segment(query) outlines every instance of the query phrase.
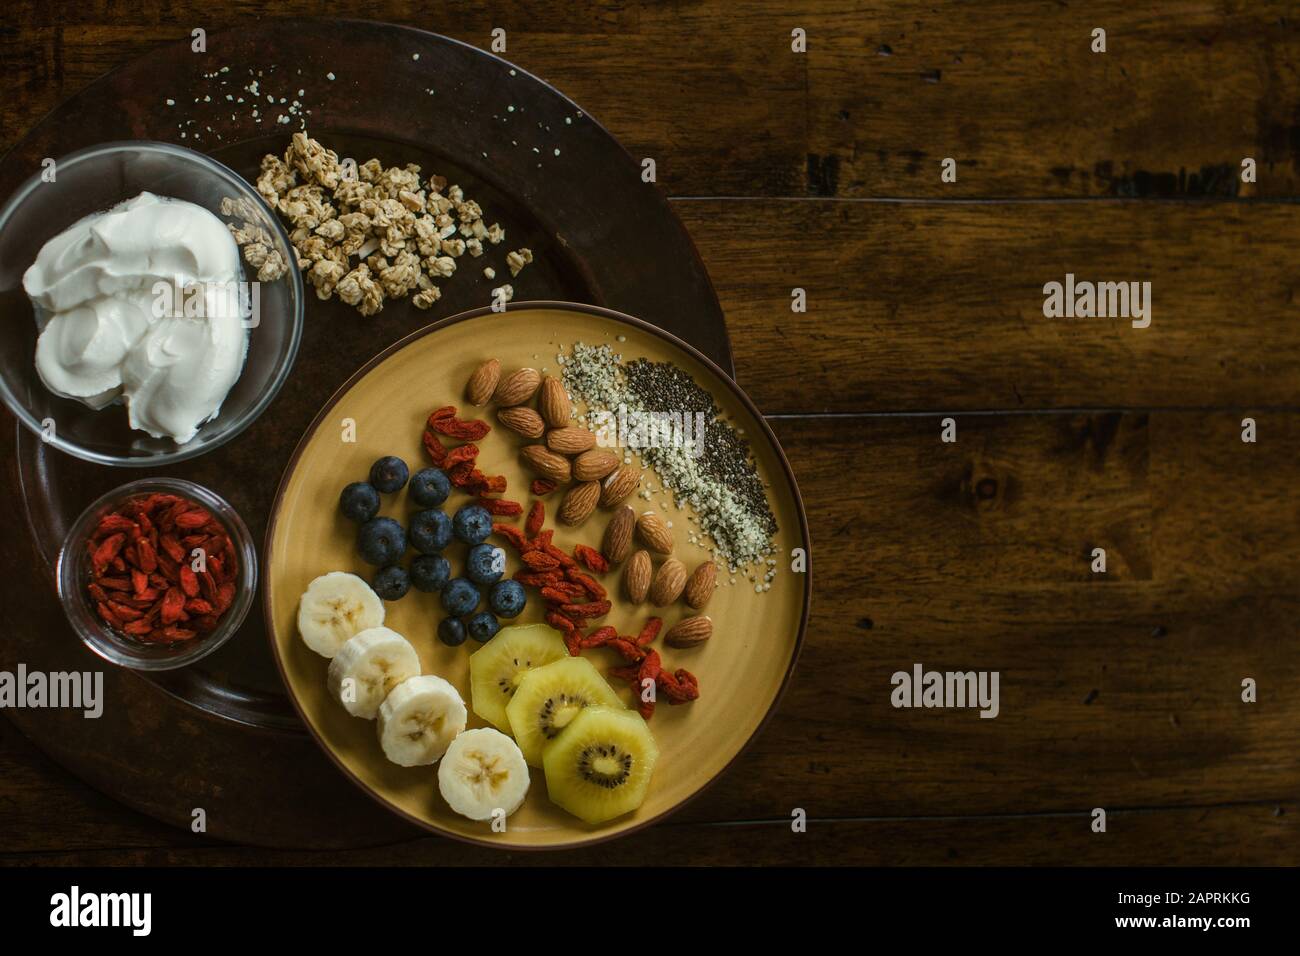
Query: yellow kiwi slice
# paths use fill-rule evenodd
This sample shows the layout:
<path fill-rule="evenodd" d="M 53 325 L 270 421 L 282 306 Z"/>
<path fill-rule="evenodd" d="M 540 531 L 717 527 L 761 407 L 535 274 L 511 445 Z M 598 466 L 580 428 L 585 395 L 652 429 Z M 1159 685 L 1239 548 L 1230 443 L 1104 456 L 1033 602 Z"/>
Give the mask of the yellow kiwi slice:
<path fill-rule="evenodd" d="M 518 688 L 506 707 L 509 724 L 527 763 L 535 767 L 542 767 L 543 747 L 552 740 L 586 707 L 595 706 L 618 708 L 623 705 L 617 695 L 588 659 L 578 657 L 567 657 L 528 671 L 519 682 Z"/>
<path fill-rule="evenodd" d="M 506 709 L 524 676 L 532 669 L 568 657 L 561 633 L 545 624 L 511 626 L 504 628 L 490 641 L 471 655 L 469 659 L 473 712 L 508 735 L 512 732 Z"/>
<path fill-rule="evenodd" d="M 645 722 L 636 711 L 595 706 L 583 709 L 558 736 L 545 747 L 543 767 L 551 801 L 591 825 L 606 822 L 638 808 L 645 798 L 658 756 L 658 748 Z"/>

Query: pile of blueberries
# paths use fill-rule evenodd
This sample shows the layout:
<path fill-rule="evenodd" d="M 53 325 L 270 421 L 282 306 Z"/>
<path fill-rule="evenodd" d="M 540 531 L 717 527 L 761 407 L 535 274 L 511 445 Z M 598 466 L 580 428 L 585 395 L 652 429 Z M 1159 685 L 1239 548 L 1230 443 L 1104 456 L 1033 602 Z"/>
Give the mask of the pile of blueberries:
<path fill-rule="evenodd" d="M 385 456 L 372 465 L 368 481 L 348 484 L 340 494 L 340 509 L 345 517 L 360 524 L 357 545 L 362 560 L 379 568 L 371 582 L 376 593 L 387 602 L 404 598 L 412 585 L 419 591 L 438 593 L 447 616 L 437 628 L 440 641 L 449 646 L 459 646 L 470 636 L 480 643 L 490 640 L 500 629 L 498 618 L 513 619 L 523 612 L 527 593 L 518 581 L 503 578 L 507 559 L 503 549 L 485 542 L 492 531 L 492 516 L 483 506 L 471 503 L 460 507 L 451 518 L 441 509 L 453 489 L 444 470 L 426 467 L 410 477 L 409 498 L 422 509 L 413 514 L 406 529 L 394 518 L 378 516 L 382 494 L 395 494 L 408 484 L 409 469 L 399 457 Z M 451 578 L 451 567 L 443 552 L 455 539 L 469 546 L 464 577 Z M 401 565 L 409 546 L 419 553 L 407 569 Z M 488 610 L 477 611 L 483 597 L 482 588 L 488 588 Z"/>

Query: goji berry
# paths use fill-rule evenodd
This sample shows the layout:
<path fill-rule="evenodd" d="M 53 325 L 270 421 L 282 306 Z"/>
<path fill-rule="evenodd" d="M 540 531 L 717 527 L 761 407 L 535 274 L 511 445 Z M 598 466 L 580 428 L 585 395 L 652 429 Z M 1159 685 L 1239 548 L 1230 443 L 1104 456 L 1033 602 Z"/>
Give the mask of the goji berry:
<path fill-rule="evenodd" d="M 570 584 L 561 582 L 542 588 L 541 595 L 544 600 L 554 603 L 562 613 L 568 613 L 566 606 L 577 607 L 573 602 L 586 596 L 583 589 Z"/>
<path fill-rule="evenodd" d="M 604 626 L 597 629 L 585 637 L 581 639 L 580 643 L 583 648 L 594 648 L 603 646 L 612 638 L 617 637 L 617 630 L 611 626 Z"/>
<path fill-rule="evenodd" d="M 111 535 L 98 545 L 93 553 L 91 561 L 96 574 L 101 574 L 107 567 L 111 565 L 126 541 L 126 534 L 119 532 Z"/>
<path fill-rule="evenodd" d="M 136 552 L 138 559 L 138 567 L 145 572 L 149 572 L 154 571 L 157 567 L 157 555 L 151 543 L 146 537 L 136 543 Z"/>
<path fill-rule="evenodd" d="M 502 523 L 493 523 L 493 532 L 507 539 L 518 551 L 522 552 L 526 549 L 527 543 L 522 532 L 513 526 Z"/>
<path fill-rule="evenodd" d="M 612 606 L 610 601 L 606 600 L 597 601 L 579 604 L 566 604 L 559 609 L 571 617 L 602 617 L 609 613 Z"/>
<path fill-rule="evenodd" d="M 472 420 L 467 421 L 459 419 L 454 416 L 428 420 L 427 427 L 434 432 L 463 441 L 478 441 L 485 437 L 491 430 L 491 426 L 482 421 Z"/>
<path fill-rule="evenodd" d="M 494 476 L 484 476 L 474 490 L 479 494 L 503 494 L 507 488 L 507 479 L 503 476 L 498 475 Z"/>
<path fill-rule="evenodd" d="M 486 509 L 491 514 L 497 516 L 517 516 L 522 514 L 522 504 L 506 499 L 479 497 L 478 504 Z"/>
<path fill-rule="evenodd" d="M 137 527 L 136 523 L 123 515 L 111 513 L 101 518 L 93 535 L 96 538 L 102 537 L 114 532 L 129 532 Z"/>
<path fill-rule="evenodd" d="M 528 551 L 521 556 L 521 560 L 531 569 L 538 571 L 547 571 L 554 570 L 560 567 L 558 560 L 542 551 Z"/>
<path fill-rule="evenodd" d="M 543 532 L 539 539 L 539 543 L 544 551 L 556 559 L 563 567 L 576 569 L 578 566 L 574 559 L 559 548 L 550 543 L 549 533 Z M 541 539 L 545 537 L 544 541 Z"/>
<path fill-rule="evenodd" d="M 476 460 L 479 454 L 479 450 L 477 446 L 472 444 L 464 444 L 453 448 L 447 453 L 446 460 L 446 466 L 452 466 L 464 462 L 472 462 Z"/>
<path fill-rule="evenodd" d="M 172 587 L 164 594 L 161 600 L 161 619 L 164 625 L 171 624 L 181 619 L 184 609 L 185 598 L 183 592 L 178 588 Z"/>
<path fill-rule="evenodd" d="M 182 513 L 176 517 L 176 526 L 185 529 L 201 528 L 209 524 L 212 519 L 208 512 L 201 509 L 197 509 Z"/>
<path fill-rule="evenodd" d="M 697 699 L 699 695 L 699 688 L 698 679 L 690 672 L 684 669 L 678 669 L 674 674 L 666 670 L 661 670 L 656 677 L 658 684 L 671 704 L 682 704 Z"/>
<path fill-rule="evenodd" d="M 530 487 L 531 493 L 536 496 L 540 497 L 548 495 L 556 489 L 557 483 L 551 479 L 541 478 L 536 478 L 531 482 Z"/>
<path fill-rule="evenodd" d="M 636 643 L 641 646 L 645 646 L 651 643 L 659 633 L 663 623 L 662 619 L 655 617 L 650 617 L 636 638 Z"/>
<path fill-rule="evenodd" d="M 562 582 L 562 576 L 558 571 L 546 572 L 534 572 L 521 569 L 514 574 L 513 578 L 521 584 L 538 588 L 542 588 Z"/>
<path fill-rule="evenodd" d="M 131 621 L 140 619 L 145 615 L 136 608 L 132 607 L 120 602 L 110 602 L 109 606 L 113 613 L 120 619 L 124 621 Z"/>
<path fill-rule="evenodd" d="M 535 500 L 532 505 L 525 523 L 525 533 L 530 537 L 536 536 L 541 530 L 545 520 L 545 505 L 541 500 Z"/>
<path fill-rule="evenodd" d="M 590 576 L 574 568 L 568 568 L 565 573 L 568 580 L 582 587 L 591 598 L 598 601 L 606 599 L 607 593 L 603 586 L 602 586 Z"/>
<path fill-rule="evenodd" d="M 425 450 L 434 465 L 438 467 L 443 467 L 446 459 L 446 451 L 435 434 L 427 431 L 423 433 L 422 440 Z"/>
<path fill-rule="evenodd" d="M 584 544 L 576 544 L 574 550 L 576 559 L 593 572 L 603 574 L 608 572 L 609 568 L 608 563 L 600 552 Z"/>
<path fill-rule="evenodd" d="M 181 562 L 185 556 L 185 550 L 181 543 L 174 535 L 169 534 L 165 534 L 160 537 L 160 545 L 163 551 L 174 561 Z"/>

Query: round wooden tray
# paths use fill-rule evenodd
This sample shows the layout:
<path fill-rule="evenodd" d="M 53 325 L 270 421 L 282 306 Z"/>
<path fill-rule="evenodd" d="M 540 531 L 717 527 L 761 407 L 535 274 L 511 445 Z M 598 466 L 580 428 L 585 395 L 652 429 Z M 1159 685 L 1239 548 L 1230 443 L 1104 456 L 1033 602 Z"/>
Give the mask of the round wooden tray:
<path fill-rule="evenodd" d="M 282 151 L 296 125 L 278 125 L 279 97 L 301 102 L 311 132 L 345 157 L 416 163 L 461 184 L 508 233 L 503 249 L 530 246 L 537 260 L 513 281 L 516 298 L 588 302 L 635 314 L 685 339 L 731 373 L 731 355 L 720 307 L 690 238 L 655 188 L 640 181 L 640 167 L 603 128 L 553 88 L 500 59 L 447 38 L 404 27 L 357 21 L 285 21 L 207 37 L 207 53 L 194 53 L 188 40 L 162 48 L 99 79 L 48 116 L 0 162 L 0 196 L 8 195 L 47 158 L 110 139 L 157 139 L 204 150 L 249 178 L 265 152 Z M 65 711 L 8 711 L 9 716 L 53 757 L 101 789 L 162 819 L 188 826 L 193 808 L 207 809 L 209 832 L 232 840 L 279 846 L 349 846 L 395 839 L 410 829 L 358 797 L 306 738 L 271 661 L 261 619 L 251 616 L 233 640 L 194 668 L 154 677 L 116 671 L 106 674 L 104 715 L 96 721 Z M 339 385 L 380 350 L 430 321 L 487 304 L 493 283 L 473 273 L 447 283 L 437 307 L 424 313 L 401 301 L 368 320 L 338 302 L 309 299 L 302 347 L 292 376 L 267 412 L 236 441 L 198 459 L 159 471 L 209 485 L 234 505 L 260 541 L 275 488 L 296 440 Z M 11 419 L 2 436 L 12 503 L 26 513 L 29 535 L 14 533 L 0 560 L 6 619 L 0 638 L 1 665 L 50 671 L 100 668 L 68 628 L 53 590 L 52 564 L 69 524 L 92 499 L 141 472 L 98 467 L 49 449 Z M 254 80 L 261 98 L 259 123 L 251 118 Z"/>

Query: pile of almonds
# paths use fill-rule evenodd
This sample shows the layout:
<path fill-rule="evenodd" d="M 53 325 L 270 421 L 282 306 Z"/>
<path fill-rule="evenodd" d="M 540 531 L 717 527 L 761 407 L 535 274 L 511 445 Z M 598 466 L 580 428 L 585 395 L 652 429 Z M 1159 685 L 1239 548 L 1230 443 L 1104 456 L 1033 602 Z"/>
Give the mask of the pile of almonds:
<path fill-rule="evenodd" d="M 574 526 L 584 523 L 598 507 L 616 508 L 604 532 L 601 553 L 611 568 L 624 563 L 623 588 L 633 605 L 649 601 L 659 609 L 682 599 L 693 610 L 703 610 L 716 587 L 716 566 L 708 559 L 691 571 L 674 555 L 673 532 L 661 516 L 651 510 L 638 515 L 623 503 L 642 481 L 639 469 L 623 462 L 617 451 L 598 447 L 596 434 L 575 424 L 572 403 L 562 381 L 525 366 L 503 376 L 500 361 L 494 358 L 481 363 L 466 384 L 466 397 L 473 406 L 497 405 L 497 418 L 504 427 L 533 442 L 521 448 L 521 459 L 538 477 L 531 490 L 540 496 L 567 485 L 558 513 L 558 521 Z M 665 644 L 677 648 L 697 647 L 712 636 L 712 620 L 706 615 L 691 615 L 680 620 L 665 634 Z M 652 554 L 663 558 L 656 571 Z"/>
<path fill-rule="evenodd" d="M 716 566 L 707 559 L 689 573 L 682 561 L 672 555 L 674 544 L 672 531 L 658 514 L 649 510 L 638 517 L 631 507 L 623 506 L 615 512 L 605 530 L 601 552 L 612 567 L 624 562 L 623 585 L 627 598 L 637 605 L 648 599 L 657 608 L 665 607 L 683 597 L 688 606 L 696 610 L 703 609 L 712 596 L 716 585 Z M 681 648 L 696 646 L 709 639 L 712 633 L 711 619 L 703 614 L 684 618 L 671 628 L 665 638 L 666 645 Z M 652 553 L 664 557 L 656 572 L 653 565 Z M 635 542 L 645 545 L 633 551 Z"/>
<path fill-rule="evenodd" d="M 540 477 L 533 485 L 534 494 L 546 494 L 562 486 L 567 486 L 557 514 L 560 523 L 578 526 L 587 520 L 598 506 L 610 508 L 623 502 L 641 482 L 640 469 L 625 463 L 616 451 L 598 447 L 595 433 L 573 424 L 573 406 L 560 379 L 542 375 L 536 369 L 524 367 L 503 376 L 499 360 L 492 358 L 480 364 L 466 385 L 466 398 L 474 405 L 496 404 L 498 421 L 507 429 L 534 442 L 521 448 L 521 457 L 528 468 Z M 530 405 L 536 395 L 537 407 Z"/>

